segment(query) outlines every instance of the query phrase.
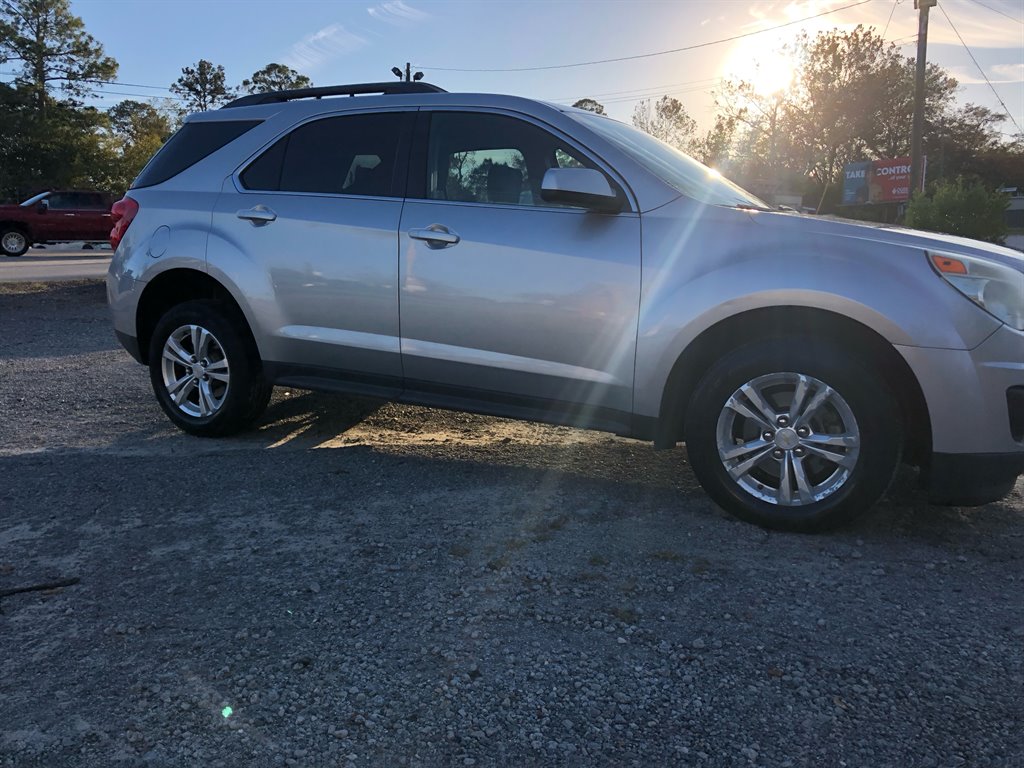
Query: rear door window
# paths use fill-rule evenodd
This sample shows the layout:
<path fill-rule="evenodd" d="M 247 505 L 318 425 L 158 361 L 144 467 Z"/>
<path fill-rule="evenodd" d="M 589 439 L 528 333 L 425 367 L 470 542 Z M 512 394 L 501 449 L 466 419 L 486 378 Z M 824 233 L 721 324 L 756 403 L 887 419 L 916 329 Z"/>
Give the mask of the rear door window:
<path fill-rule="evenodd" d="M 152 186 L 167 181 L 250 130 L 262 121 L 208 121 L 187 123 L 169 139 L 145 167 L 133 184 L 132 188 Z"/>
<path fill-rule="evenodd" d="M 414 112 L 349 115 L 322 119 L 302 125 L 278 141 L 245 169 L 239 176 L 245 189 L 256 190 L 390 197 L 401 197 L 404 193 L 407 141 Z"/>

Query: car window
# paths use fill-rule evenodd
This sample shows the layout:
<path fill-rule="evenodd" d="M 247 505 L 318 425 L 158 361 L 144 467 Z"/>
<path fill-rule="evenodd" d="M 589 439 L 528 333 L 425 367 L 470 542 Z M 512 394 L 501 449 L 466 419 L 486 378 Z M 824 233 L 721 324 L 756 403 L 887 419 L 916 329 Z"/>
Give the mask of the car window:
<path fill-rule="evenodd" d="M 83 209 L 94 210 L 106 210 L 107 207 L 101 194 L 97 193 L 79 193 L 78 207 Z"/>
<path fill-rule="evenodd" d="M 48 208 L 51 210 L 68 210 L 78 208 L 78 197 L 75 193 L 63 192 L 53 192 L 47 199 Z"/>
<path fill-rule="evenodd" d="M 258 120 L 238 121 L 199 121 L 187 123 L 174 134 L 152 158 L 132 184 L 132 189 L 156 185 L 170 179 L 233 141 L 262 122 Z"/>
<path fill-rule="evenodd" d="M 739 206 L 769 209 L 766 203 L 726 179 L 718 172 L 705 166 L 679 150 L 634 127 L 623 124 L 610 118 L 581 110 L 570 110 L 567 115 L 585 125 L 627 154 L 650 172 L 683 194 L 707 204 L 729 206 Z"/>
<path fill-rule="evenodd" d="M 302 125 L 277 142 L 239 175 L 245 189 L 392 197 L 401 196 L 405 176 L 399 172 L 398 156 L 403 136 L 413 113 L 377 113 L 326 118 Z"/>
<path fill-rule="evenodd" d="M 427 181 L 426 196 L 430 199 L 463 202 L 551 207 L 555 204 L 542 200 L 541 189 L 544 174 L 549 168 L 572 167 L 596 167 L 587 157 L 555 136 L 533 124 L 507 116 L 481 113 L 438 112 L 431 116 L 427 158 Z"/>

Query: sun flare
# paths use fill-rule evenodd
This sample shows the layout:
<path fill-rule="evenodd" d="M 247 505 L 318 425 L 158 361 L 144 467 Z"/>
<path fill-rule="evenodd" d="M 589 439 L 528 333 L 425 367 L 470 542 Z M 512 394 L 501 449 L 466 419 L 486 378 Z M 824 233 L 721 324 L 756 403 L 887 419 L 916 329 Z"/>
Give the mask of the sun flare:
<path fill-rule="evenodd" d="M 770 96 L 788 89 L 793 81 L 795 73 L 794 63 L 790 55 L 767 45 L 753 45 L 749 43 L 734 48 L 723 68 L 724 77 L 736 81 L 744 81 L 750 84 L 757 95 Z"/>

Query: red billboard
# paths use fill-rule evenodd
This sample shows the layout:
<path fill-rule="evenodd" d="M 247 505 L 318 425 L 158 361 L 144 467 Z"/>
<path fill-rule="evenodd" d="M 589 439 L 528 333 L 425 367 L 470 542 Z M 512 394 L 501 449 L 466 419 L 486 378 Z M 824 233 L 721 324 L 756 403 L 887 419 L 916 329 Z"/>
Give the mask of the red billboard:
<path fill-rule="evenodd" d="M 890 159 L 848 164 L 844 170 L 844 185 L 843 204 L 883 203 L 902 202 L 910 199 L 911 160 L 910 156 Z M 926 158 L 922 158 L 921 188 L 923 189 L 926 165 Z"/>
<path fill-rule="evenodd" d="M 906 157 L 886 160 L 878 160 L 873 162 L 869 186 L 870 190 L 869 199 L 873 202 L 881 203 L 906 201 L 910 198 L 911 158 Z"/>

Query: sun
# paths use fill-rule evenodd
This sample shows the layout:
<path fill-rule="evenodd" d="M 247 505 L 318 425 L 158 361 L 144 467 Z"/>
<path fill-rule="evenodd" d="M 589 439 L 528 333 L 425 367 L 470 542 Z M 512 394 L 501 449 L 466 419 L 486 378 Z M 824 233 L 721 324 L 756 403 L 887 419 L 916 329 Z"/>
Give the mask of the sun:
<path fill-rule="evenodd" d="M 758 44 L 747 41 L 731 51 L 723 67 L 723 76 L 727 79 L 748 82 L 758 96 L 771 96 L 784 91 L 792 85 L 795 74 L 795 68 L 791 55 L 785 51 L 777 49 L 774 44 Z"/>

